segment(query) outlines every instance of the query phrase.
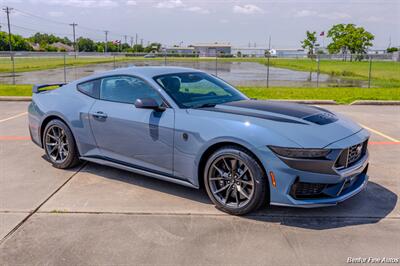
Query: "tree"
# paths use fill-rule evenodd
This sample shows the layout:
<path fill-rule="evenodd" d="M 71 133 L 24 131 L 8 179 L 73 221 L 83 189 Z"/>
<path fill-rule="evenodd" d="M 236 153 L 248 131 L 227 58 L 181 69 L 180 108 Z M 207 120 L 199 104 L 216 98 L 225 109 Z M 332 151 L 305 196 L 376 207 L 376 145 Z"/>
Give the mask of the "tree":
<path fill-rule="evenodd" d="M 161 44 L 159 43 L 151 43 L 146 47 L 144 48 L 144 52 L 148 52 L 147 53 L 155 51 L 156 52 L 160 50 L 161 46 Z"/>
<path fill-rule="evenodd" d="M 372 46 L 372 40 L 374 40 L 374 35 L 367 31 L 362 27 L 357 27 L 353 24 L 338 24 L 333 26 L 328 32 L 328 37 L 332 38 L 332 42 L 327 46 L 329 53 L 341 53 L 345 55 L 348 53 L 351 53 L 350 60 L 352 60 L 352 55 L 355 54 L 357 59 L 362 60 L 362 54 L 366 53 L 368 48 Z"/>
<path fill-rule="evenodd" d="M 387 53 L 391 53 L 399 51 L 400 50 L 396 47 L 389 47 L 391 48 L 387 48 Z"/>
<path fill-rule="evenodd" d="M 133 47 L 133 51 L 136 52 L 143 52 L 144 51 L 144 47 L 140 44 L 135 44 Z"/>
<path fill-rule="evenodd" d="M 314 56 L 315 48 L 317 39 L 315 30 L 314 32 L 306 31 L 306 39 L 305 39 L 301 42 L 302 44 L 302 48 L 307 49 L 308 51 L 308 56 L 311 58 L 315 57 Z"/>
<path fill-rule="evenodd" d="M 12 34 L 11 37 L 11 43 L 13 51 L 31 51 L 32 49 L 31 45 L 21 36 L 19 35 Z M 0 32 L 0 51 L 8 51 L 9 49 L 9 39 L 8 34 L 4 32 Z"/>
<path fill-rule="evenodd" d="M 79 37 L 77 40 L 77 46 L 79 51 L 88 52 L 93 52 L 97 51 L 97 47 L 96 43 L 92 40 L 88 38 Z"/>

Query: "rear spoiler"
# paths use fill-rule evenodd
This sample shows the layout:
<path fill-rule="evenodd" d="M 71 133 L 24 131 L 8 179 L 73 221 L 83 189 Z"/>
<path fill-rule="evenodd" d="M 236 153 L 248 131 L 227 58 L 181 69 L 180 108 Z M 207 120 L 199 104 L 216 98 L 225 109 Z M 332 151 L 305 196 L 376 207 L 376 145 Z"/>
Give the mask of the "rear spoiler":
<path fill-rule="evenodd" d="M 54 83 L 52 84 L 37 84 L 33 86 L 32 91 L 34 93 L 40 93 L 42 91 L 46 91 L 44 90 L 43 89 L 43 88 L 50 87 L 60 87 L 66 85 L 66 83 Z"/>

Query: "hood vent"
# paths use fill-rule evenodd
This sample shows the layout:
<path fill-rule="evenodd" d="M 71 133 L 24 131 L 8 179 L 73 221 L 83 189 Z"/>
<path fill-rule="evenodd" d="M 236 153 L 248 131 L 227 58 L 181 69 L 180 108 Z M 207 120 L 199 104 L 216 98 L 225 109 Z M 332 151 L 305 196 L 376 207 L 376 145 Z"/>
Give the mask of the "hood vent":
<path fill-rule="evenodd" d="M 304 120 L 320 125 L 324 125 L 332 123 L 337 121 L 338 120 L 336 116 L 334 114 L 325 112 L 323 113 L 321 113 L 313 115 L 303 118 Z"/>

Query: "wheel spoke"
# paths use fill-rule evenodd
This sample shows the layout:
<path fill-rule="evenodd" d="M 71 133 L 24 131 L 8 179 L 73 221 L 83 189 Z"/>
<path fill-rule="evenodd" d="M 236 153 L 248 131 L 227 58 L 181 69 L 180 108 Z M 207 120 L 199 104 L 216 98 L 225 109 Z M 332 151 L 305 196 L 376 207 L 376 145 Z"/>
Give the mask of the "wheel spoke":
<path fill-rule="evenodd" d="M 245 197 L 245 198 L 250 199 L 250 197 L 240 186 L 240 189 L 238 189 L 239 193 Z"/>
<path fill-rule="evenodd" d="M 227 189 L 230 185 L 231 184 L 228 184 L 219 189 L 214 192 L 214 194 L 216 194 Z"/>
<path fill-rule="evenodd" d="M 231 186 L 230 184 L 227 190 L 226 193 L 224 200 L 225 205 L 226 204 L 228 200 L 231 193 L 232 187 L 232 183 Z"/>
<path fill-rule="evenodd" d="M 240 174 L 238 178 L 241 179 L 248 170 L 249 169 L 245 166 L 243 170 Z"/>
<path fill-rule="evenodd" d="M 211 180 L 209 181 L 216 181 L 221 180 L 225 180 L 225 178 L 223 177 L 214 177 L 209 179 Z"/>
<path fill-rule="evenodd" d="M 253 182 L 252 181 L 248 181 L 243 180 L 239 181 L 243 184 L 253 186 Z"/>
<path fill-rule="evenodd" d="M 224 172 L 214 164 L 213 167 L 217 170 L 221 177 L 222 175 L 223 177 Z"/>
<path fill-rule="evenodd" d="M 231 162 L 232 170 L 231 168 L 232 174 L 233 175 L 235 175 L 237 173 L 237 169 L 238 161 L 237 159 L 233 159 Z"/>
<path fill-rule="evenodd" d="M 238 191 L 236 189 L 235 194 L 236 203 L 237 207 L 239 206 L 240 202 L 238 195 Z"/>
<path fill-rule="evenodd" d="M 224 157 L 223 160 L 223 161 L 228 171 L 230 172 L 231 170 L 228 164 L 225 159 Z"/>

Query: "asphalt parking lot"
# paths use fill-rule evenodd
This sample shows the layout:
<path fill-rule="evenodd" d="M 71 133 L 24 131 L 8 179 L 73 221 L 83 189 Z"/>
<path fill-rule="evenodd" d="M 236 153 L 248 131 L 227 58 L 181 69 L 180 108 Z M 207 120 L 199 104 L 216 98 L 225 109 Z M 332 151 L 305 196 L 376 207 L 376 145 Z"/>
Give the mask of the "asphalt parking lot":
<path fill-rule="evenodd" d="M 265 208 L 249 216 L 243 217 L 230 216 L 215 209 L 204 192 L 118 170 L 89 163 L 68 171 L 53 168 L 45 159 L 44 152 L 30 141 L 27 125 L 27 102 L 0 102 L 0 265 L 33 264 L 37 265 L 120 264 L 217 264 L 258 265 L 262 264 L 285 265 L 345 265 L 348 258 L 369 257 L 400 257 L 400 208 L 398 203 L 400 168 L 400 106 L 325 106 L 327 108 L 347 115 L 373 132 L 370 141 L 370 182 L 366 190 L 355 197 L 335 207 L 312 209 L 299 209 L 280 207 Z"/>

